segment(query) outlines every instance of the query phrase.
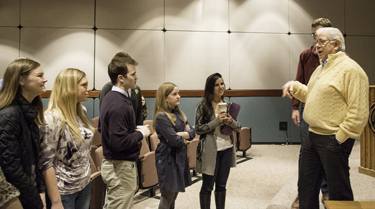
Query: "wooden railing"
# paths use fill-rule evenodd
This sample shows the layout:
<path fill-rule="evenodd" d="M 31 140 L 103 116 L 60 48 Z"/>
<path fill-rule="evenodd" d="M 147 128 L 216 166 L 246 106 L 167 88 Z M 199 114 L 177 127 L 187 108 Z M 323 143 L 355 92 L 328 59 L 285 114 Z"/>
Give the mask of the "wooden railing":
<path fill-rule="evenodd" d="M 375 134 L 373 130 L 375 131 L 375 105 L 374 105 L 372 110 L 371 106 L 375 103 L 375 86 L 370 86 L 369 94 L 370 112 L 368 123 L 360 137 L 360 167 L 358 168 L 359 172 L 370 176 L 375 177 Z"/>

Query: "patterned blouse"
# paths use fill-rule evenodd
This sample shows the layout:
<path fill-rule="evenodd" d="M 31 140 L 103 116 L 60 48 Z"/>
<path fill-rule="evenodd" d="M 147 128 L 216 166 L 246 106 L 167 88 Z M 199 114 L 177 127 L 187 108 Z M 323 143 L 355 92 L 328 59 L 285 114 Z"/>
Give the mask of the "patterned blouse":
<path fill-rule="evenodd" d="M 78 192 L 85 188 L 90 183 L 90 154 L 93 132 L 85 126 L 81 119 L 77 115 L 77 121 L 82 137 L 80 142 L 74 139 L 68 127 L 61 129 L 61 121 L 56 111 L 45 113 L 45 119 L 48 125 L 42 128 L 41 132 L 43 139 L 41 146 L 41 160 L 40 162 L 41 170 L 44 171 L 53 166 L 54 167 L 57 180 L 57 184 L 61 195 L 66 195 Z"/>
<path fill-rule="evenodd" d="M 5 177 L 0 166 L 0 207 L 2 207 L 2 206 L 13 198 L 18 197 L 20 194 L 19 190 L 14 186 L 11 183 L 7 182 Z"/>

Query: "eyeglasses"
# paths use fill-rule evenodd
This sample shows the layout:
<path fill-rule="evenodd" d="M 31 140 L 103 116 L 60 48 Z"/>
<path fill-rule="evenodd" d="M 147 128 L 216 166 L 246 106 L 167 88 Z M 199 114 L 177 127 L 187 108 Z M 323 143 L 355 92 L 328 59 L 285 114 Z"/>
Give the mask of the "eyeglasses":
<path fill-rule="evenodd" d="M 315 42 L 316 46 L 320 45 L 319 46 L 323 47 L 331 41 L 329 40 L 318 40 Z"/>

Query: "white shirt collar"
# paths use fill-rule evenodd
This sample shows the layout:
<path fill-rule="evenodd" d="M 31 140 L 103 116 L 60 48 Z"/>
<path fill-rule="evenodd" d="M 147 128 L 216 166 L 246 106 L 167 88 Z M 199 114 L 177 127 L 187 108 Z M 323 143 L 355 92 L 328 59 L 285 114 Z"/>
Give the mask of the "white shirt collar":
<path fill-rule="evenodd" d="M 115 86 L 112 86 L 112 87 L 111 91 L 115 91 L 123 94 L 127 97 L 129 97 L 127 92 L 126 92 L 122 89 Z"/>
<path fill-rule="evenodd" d="M 327 59 L 324 61 L 321 60 L 322 67 L 322 71 L 323 69 L 326 65 L 328 61 L 328 56 Z M 337 51 L 339 52 L 335 53 L 336 54 L 342 53 L 342 51 Z"/>

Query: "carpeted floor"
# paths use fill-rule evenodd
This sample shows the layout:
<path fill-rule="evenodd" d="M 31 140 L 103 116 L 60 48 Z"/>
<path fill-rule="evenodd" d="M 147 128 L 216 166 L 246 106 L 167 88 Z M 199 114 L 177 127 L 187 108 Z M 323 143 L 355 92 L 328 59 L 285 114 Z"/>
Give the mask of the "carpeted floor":
<path fill-rule="evenodd" d="M 238 152 L 237 167 L 232 169 L 228 180 L 226 206 L 227 209 L 289 209 L 297 194 L 297 167 L 300 145 L 253 145 L 247 152 L 246 158 L 240 157 L 242 153 Z M 355 200 L 368 201 L 375 201 L 375 178 L 362 174 L 358 173 L 358 167 L 360 164 L 360 147 L 358 139 L 355 144 L 350 158 L 351 176 L 352 187 L 354 192 Z M 194 184 L 187 188 L 185 193 L 179 193 L 176 202 L 176 209 L 199 209 L 199 193 L 202 182 L 200 174 L 196 177 L 193 177 Z M 135 196 L 133 209 L 154 209 L 158 207 L 160 196 L 158 189 L 155 197 L 149 197 L 148 190 L 140 190 Z M 212 197 L 211 204 L 211 208 L 215 208 L 214 201 L 214 197 Z M 325 207 L 321 204 L 321 209 Z"/>

